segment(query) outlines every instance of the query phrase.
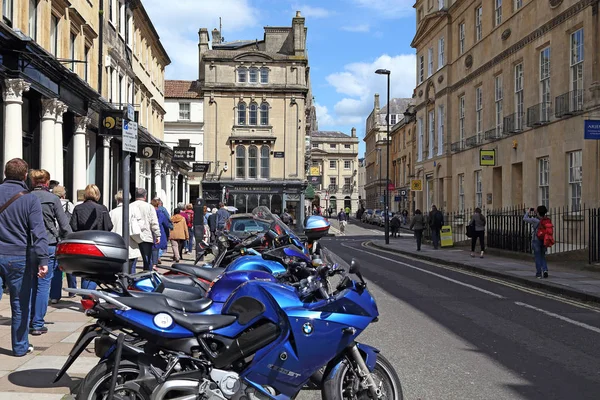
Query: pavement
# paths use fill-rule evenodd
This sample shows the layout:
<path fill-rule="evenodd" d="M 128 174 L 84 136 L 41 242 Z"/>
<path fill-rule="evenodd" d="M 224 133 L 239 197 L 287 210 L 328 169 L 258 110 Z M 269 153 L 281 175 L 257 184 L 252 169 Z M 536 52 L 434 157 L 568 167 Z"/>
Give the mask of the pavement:
<path fill-rule="evenodd" d="M 350 222 L 343 235 L 338 231 L 337 221 L 333 220 L 331 232 L 337 237 L 324 238 L 321 243 L 349 262 L 353 258 L 358 259 L 380 312 L 380 320 L 360 335 L 359 341 L 375 346 L 392 362 L 402 382 L 405 399 L 597 399 L 600 392 L 600 347 L 595 345 L 600 338 L 600 309 L 595 305 L 537 290 L 483 273 L 482 267 L 504 274 L 503 279 L 510 272 L 532 283 L 576 288 L 574 282 L 595 286 L 599 277 L 588 272 L 560 271 L 550 264 L 551 278 L 541 281 L 531 278 L 534 268 L 531 260 L 516 261 L 494 256 L 472 259 L 461 249 L 430 250 L 428 245 L 417 255 L 410 234 L 394 239 L 387 246 L 380 240 L 382 232 L 378 228 Z M 0 400 L 40 399 L 45 400 L 68 399 L 71 391 L 98 361 L 91 345 L 59 383 L 51 384 L 52 379 L 67 357 L 82 328 L 93 320 L 84 315 L 77 299 L 65 299 L 58 304 L 49 306 L 47 317 L 49 333 L 30 339 L 36 350 L 24 358 L 12 358 L 10 350 L 10 309 L 7 295 L 0 302 Z M 298 400 L 315 400 L 322 397 L 319 390 L 303 390 Z M 168 265 L 169 253 L 162 260 Z M 183 258 L 193 262 L 192 254 Z M 590 293 L 594 294 L 590 288 L 580 287 Z"/>

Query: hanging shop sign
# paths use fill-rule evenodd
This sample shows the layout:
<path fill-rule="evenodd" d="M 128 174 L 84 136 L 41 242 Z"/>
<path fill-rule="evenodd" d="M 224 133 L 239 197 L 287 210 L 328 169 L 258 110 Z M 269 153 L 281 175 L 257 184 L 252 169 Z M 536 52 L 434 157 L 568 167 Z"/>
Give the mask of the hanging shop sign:
<path fill-rule="evenodd" d="M 122 134 L 124 116 L 124 112 L 121 110 L 100 110 L 100 135 L 105 136 L 116 136 L 120 137 Z"/>
<path fill-rule="evenodd" d="M 174 147 L 173 150 L 174 155 L 173 156 L 172 160 L 175 161 L 195 161 L 196 155 L 196 151 L 195 147 Z"/>

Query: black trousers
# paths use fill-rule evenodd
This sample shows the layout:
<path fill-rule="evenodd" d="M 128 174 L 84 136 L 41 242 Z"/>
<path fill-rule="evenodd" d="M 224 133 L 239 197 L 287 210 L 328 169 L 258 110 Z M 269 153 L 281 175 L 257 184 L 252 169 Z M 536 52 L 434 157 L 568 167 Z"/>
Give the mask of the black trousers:
<path fill-rule="evenodd" d="M 421 249 L 422 239 L 423 230 L 421 229 L 416 229 L 414 231 L 417 243 L 417 250 L 419 250 Z"/>
<path fill-rule="evenodd" d="M 139 249 L 142 257 L 143 263 L 143 267 L 144 271 L 148 271 L 152 270 L 152 253 L 153 243 L 147 242 L 143 242 L 138 244 Z"/>
<path fill-rule="evenodd" d="M 477 239 L 479 239 L 481 250 L 481 251 L 485 251 L 485 231 L 476 231 L 475 230 L 474 235 L 471 239 L 471 251 L 474 252 L 475 250 Z"/>

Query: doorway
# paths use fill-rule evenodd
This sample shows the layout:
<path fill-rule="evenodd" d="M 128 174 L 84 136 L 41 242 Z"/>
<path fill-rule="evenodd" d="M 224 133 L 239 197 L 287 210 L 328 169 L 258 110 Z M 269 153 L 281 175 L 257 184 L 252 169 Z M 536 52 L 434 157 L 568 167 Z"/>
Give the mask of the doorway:
<path fill-rule="evenodd" d="M 512 204 L 516 204 L 519 205 L 523 204 L 523 193 L 522 189 L 523 179 L 523 163 L 516 163 L 512 165 L 512 174 L 511 178 L 512 188 Z"/>
<path fill-rule="evenodd" d="M 502 186 L 502 167 L 495 167 L 493 170 L 493 185 L 492 189 L 493 199 L 493 208 L 502 208 L 503 201 L 502 200 L 503 193 Z"/>

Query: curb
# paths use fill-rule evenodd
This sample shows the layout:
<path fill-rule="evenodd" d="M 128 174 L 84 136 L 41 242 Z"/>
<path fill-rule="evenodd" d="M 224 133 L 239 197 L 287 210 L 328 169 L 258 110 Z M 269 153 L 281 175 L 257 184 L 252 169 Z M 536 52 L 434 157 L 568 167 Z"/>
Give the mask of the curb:
<path fill-rule="evenodd" d="M 399 254 L 421 259 L 478 273 L 483 275 L 501 278 L 517 283 L 523 284 L 537 289 L 541 289 L 551 293 L 561 295 L 588 302 L 600 303 L 600 296 L 595 295 L 583 292 L 570 288 L 549 283 L 544 283 L 540 280 L 532 280 L 525 278 L 492 270 L 486 269 L 482 267 L 464 264 L 459 262 L 449 261 L 421 254 L 417 255 L 411 252 L 398 249 L 388 248 L 377 244 L 369 240 L 367 244 L 372 246 L 377 249 L 389 251 Z"/>

